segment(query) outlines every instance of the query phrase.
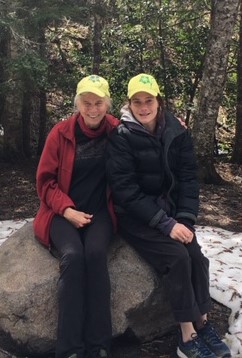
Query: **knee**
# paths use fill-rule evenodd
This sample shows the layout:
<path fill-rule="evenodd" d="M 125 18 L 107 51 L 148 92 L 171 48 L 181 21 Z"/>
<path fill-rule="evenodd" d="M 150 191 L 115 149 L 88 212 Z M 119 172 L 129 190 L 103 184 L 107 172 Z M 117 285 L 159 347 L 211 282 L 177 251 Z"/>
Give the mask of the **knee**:
<path fill-rule="evenodd" d="M 191 247 L 189 249 L 189 254 L 191 258 L 192 261 L 197 262 L 202 262 L 206 261 L 206 257 L 203 254 L 201 250 L 201 248 L 197 242 L 195 241 Z"/>
<path fill-rule="evenodd" d="M 191 260 L 189 254 L 186 249 L 182 246 L 175 257 L 173 262 L 173 266 L 177 266 L 181 269 L 179 270 L 185 270 L 187 266 L 190 266 L 191 262 Z"/>
<path fill-rule="evenodd" d="M 105 247 L 94 247 L 87 249 L 85 254 L 86 264 L 89 265 L 89 264 L 92 265 L 98 266 L 106 263 L 107 255 L 107 251 Z"/>
<path fill-rule="evenodd" d="M 84 263 L 83 256 L 81 252 L 69 251 L 63 255 L 60 262 L 60 266 L 61 272 L 68 270 L 68 271 L 79 272 L 83 269 Z"/>

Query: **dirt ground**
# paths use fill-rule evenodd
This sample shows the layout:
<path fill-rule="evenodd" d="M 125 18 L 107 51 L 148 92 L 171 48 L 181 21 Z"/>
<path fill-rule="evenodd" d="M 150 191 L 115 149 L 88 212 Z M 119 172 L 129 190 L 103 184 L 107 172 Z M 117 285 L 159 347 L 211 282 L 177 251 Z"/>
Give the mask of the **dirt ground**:
<path fill-rule="evenodd" d="M 219 186 L 211 185 L 201 185 L 200 194 L 200 211 L 197 225 L 216 226 L 231 231 L 242 232 L 242 166 L 234 165 L 225 160 L 220 159 L 216 164 L 216 169 L 225 181 L 225 183 Z M 0 186 L 1 190 L 0 201 L 0 220 L 7 220 L 27 218 L 33 217 L 36 213 L 39 203 L 35 187 L 35 174 L 38 161 L 30 160 L 13 164 L 0 162 Z M 112 358 L 165 358 L 175 356 L 174 352 L 176 347 L 176 332 L 173 332 L 165 337 L 158 337 L 155 341 L 139 344 L 127 336 L 114 340 Z M 222 337 L 227 330 L 228 326 L 229 309 L 215 302 L 209 318 L 213 321 Z"/>

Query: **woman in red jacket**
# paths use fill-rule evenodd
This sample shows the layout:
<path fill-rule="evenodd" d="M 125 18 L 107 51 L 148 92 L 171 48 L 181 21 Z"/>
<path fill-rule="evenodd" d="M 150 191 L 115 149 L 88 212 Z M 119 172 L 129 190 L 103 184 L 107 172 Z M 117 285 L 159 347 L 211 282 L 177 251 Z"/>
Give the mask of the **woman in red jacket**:
<path fill-rule="evenodd" d="M 108 134 L 120 121 L 107 113 L 111 103 L 108 82 L 100 76 L 92 75 L 82 79 L 77 86 L 75 101 L 77 112 L 69 118 L 55 125 L 48 135 L 40 160 L 37 171 L 37 190 L 41 202 L 39 210 L 34 221 L 34 229 L 36 237 L 54 253 L 60 259 L 60 276 L 58 286 L 58 295 L 59 311 L 56 350 L 56 358 L 87 358 L 108 357 L 111 337 L 110 286 L 107 264 L 107 249 L 113 234 L 114 218 L 113 211 L 108 199 L 104 155 Z"/>

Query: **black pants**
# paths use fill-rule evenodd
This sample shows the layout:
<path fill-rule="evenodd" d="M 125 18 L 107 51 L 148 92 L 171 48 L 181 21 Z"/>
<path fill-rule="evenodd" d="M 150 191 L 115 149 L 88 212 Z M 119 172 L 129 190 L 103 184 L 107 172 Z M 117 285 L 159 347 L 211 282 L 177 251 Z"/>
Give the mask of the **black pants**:
<path fill-rule="evenodd" d="M 77 353 L 78 358 L 83 358 L 85 349 L 91 352 L 90 357 L 96 357 L 95 353 L 101 348 L 109 349 L 110 342 L 112 334 L 111 329 L 110 296 L 110 284 L 107 266 L 107 250 L 113 233 L 111 219 L 106 209 L 94 216 L 93 223 L 81 229 L 77 229 L 69 222 L 65 218 L 58 216 L 54 216 L 51 226 L 50 234 L 54 252 L 56 252 L 60 260 L 60 276 L 58 284 L 58 300 L 59 308 L 56 353 L 56 358 L 64 358 L 68 357 L 73 353 Z"/>
<path fill-rule="evenodd" d="M 151 228 L 139 221 L 124 215 L 119 215 L 118 220 L 120 231 L 123 236 L 152 267 L 162 275 L 166 275 L 166 279 L 169 297 L 173 311 L 174 316 L 177 322 L 194 322 L 199 317 L 209 311 L 211 305 L 211 301 L 209 291 L 209 261 L 202 253 L 195 236 L 192 243 L 185 245 L 166 236 L 162 235 L 159 230 Z"/>

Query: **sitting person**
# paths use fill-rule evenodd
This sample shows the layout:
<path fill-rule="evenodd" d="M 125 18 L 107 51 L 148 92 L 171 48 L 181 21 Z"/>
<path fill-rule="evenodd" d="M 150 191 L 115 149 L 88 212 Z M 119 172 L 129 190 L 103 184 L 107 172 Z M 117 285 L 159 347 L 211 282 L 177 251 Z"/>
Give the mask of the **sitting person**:
<path fill-rule="evenodd" d="M 201 358 L 231 357 L 230 351 L 226 344 L 221 341 L 207 316 L 211 303 L 209 291 L 209 261 L 202 253 L 196 238 L 194 225 L 198 214 L 199 196 L 195 159 L 191 137 L 188 130 L 170 113 L 164 110 L 159 87 L 154 77 L 147 74 L 139 74 L 130 80 L 128 86 L 128 105 L 122 109 L 121 123 L 110 135 L 107 150 L 107 161 L 106 165 L 108 178 L 112 193 L 119 226 L 120 233 L 137 251 L 160 275 L 166 275 L 167 289 L 174 316 L 180 327 L 180 331 L 177 355 L 182 358 L 188 357 Z"/>
<path fill-rule="evenodd" d="M 108 82 L 100 76 L 92 75 L 82 79 L 78 84 L 75 99 L 76 112 L 70 118 L 55 125 L 48 135 L 40 160 L 37 171 L 37 189 L 40 200 L 40 208 L 34 221 L 35 236 L 55 254 L 60 259 L 60 276 L 58 284 L 58 322 L 56 352 L 55 358 L 92 358 L 109 357 L 110 343 L 112 337 L 110 303 L 110 284 L 107 266 L 107 251 L 113 235 L 114 213 L 108 196 L 105 168 L 105 150 L 108 136 L 112 129 L 120 122 L 107 112 L 110 107 L 111 102 Z"/>

